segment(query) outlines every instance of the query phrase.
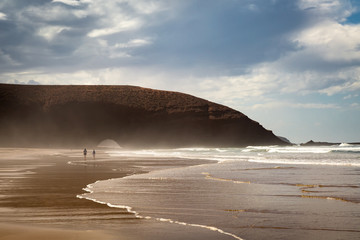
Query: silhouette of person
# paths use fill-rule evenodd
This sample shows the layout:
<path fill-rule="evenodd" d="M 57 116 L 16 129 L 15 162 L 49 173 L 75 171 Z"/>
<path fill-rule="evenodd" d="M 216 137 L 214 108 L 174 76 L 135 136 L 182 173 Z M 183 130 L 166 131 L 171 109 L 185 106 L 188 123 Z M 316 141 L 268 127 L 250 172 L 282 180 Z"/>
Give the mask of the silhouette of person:
<path fill-rule="evenodd" d="M 93 159 L 95 159 L 95 157 L 96 153 L 95 148 L 92 153 L 93 155 Z"/>
<path fill-rule="evenodd" d="M 87 150 L 85 147 L 83 151 L 84 157 L 85 161 L 86 160 Z"/>

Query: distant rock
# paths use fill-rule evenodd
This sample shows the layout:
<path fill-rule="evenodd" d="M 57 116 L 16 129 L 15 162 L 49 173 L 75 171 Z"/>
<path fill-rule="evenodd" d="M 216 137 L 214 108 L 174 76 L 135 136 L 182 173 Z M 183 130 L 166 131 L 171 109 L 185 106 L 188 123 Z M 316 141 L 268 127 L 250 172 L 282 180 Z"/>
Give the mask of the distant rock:
<path fill-rule="evenodd" d="M 294 143 L 290 143 L 292 142 L 290 140 L 286 138 L 281 136 L 277 136 L 279 139 L 289 144 L 292 144 Z"/>
<path fill-rule="evenodd" d="M 155 90 L 130 86 L 56 86 L 34 85 L 16 85 L 0 84 L 0 146 L 96 146 L 104 139 L 112 139 L 122 147 L 186 147 L 191 146 L 238 147 L 250 145 L 284 145 L 288 144 L 274 135 L 271 131 L 264 129 L 259 123 L 252 120 L 240 112 L 218 104 L 183 93 Z"/>
<path fill-rule="evenodd" d="M 309 141 L 305 143 L 299 144 L 302 146 L 327 146 L 340 145 L 340 143 L 336 143 L 324 142 L 315 142 L 312 140 Z"/>

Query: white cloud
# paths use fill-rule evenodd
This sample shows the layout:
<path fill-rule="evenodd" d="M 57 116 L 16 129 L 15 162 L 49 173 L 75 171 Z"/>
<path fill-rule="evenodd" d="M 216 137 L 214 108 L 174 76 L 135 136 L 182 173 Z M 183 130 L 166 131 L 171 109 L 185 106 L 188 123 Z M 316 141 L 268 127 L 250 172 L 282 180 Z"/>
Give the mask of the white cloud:
<path fill-rule="evenodd" d="M 266 62 L 252 66 L 249 70 L 247 74 L 231 77 L 223 77 L 219 86 L 220 91 L 214 94 L 232 95 L 236 93 L 240 98 L 261 96 L 271 93 L 293 93 L 301 95 L 311 93 L 318 93 L 332 95 L 339 93 L 343 93 L 360 91 L 360 24 L 356 25 L 343 25 L 333 21 L 326 20 L 305 29 L 289 37 L 289 40 L 298 45 L 298 50 L 283 54 L 280 58 L 272 62 Z M 213 82 L 219 81 L 214 78 Z"/>
<path fill-rule="evenodd" d="M 258 6 L 252 3 L 247 6 L 247 7 L 250 11 L 254 11 L 255 12 L 259 11 L 259 10 Z"/>
<path fill-rule="evenodd" d="M 72 29 L 70 27 L 58 26 L 48 26 L 46 27 L 40 28 L 38 31 L 38 35 L 44 38 L 49 41 L 53 40 L 56 36 L 64 30 L 68 30 Z"/>
<path fill-rule="evenodd" d="M 324 18 L 314 20 L 313 24 L 302 30 L 288 37 L 288 41 L 299 46 L 296 51 L 285 52 L 276 60 L 249 66 L 247 73 L 235 76 L 226 75 L 201 77 L 196 76 L 197 69 L 191 69 L 192 73 L 183 72 L 179 74 L 177 70 L 159 66 L 156 70 L 140 70 L 144 66 L 130 68 L 135 72 L 130 74 L 130 70 L 110 68 L 111 70 L 98 69 L 98 75 L 108 79 L 108 84 L 122 84 L 122 79 L 117 78 L 115 72 L 123 77 L 126 71 L 129 85 L 139 79 L 151 79 L 156 87 L 199 94 L 203 97 L 223 101 L 230 98 L 245 99 L 261 98 L 271 93 L 276 94 L 288 93 L 303 94 L 314 92 L 331 95 L 342 92 L 360 91 L 360 69 L 357 64 L 360 60 L 360 25 L 346 25 L 336 22 L 348 15 L 353 9 L 342 1 L 338 0 L 301 0 L 298 5 L 302 9 L 309 9 L 310 14 L 319 14 Z M 53 22 L 71 18 L 83 18 L 89 15 L 94 22 L 84 30 L 88 32 L 80 40 L 81 44 L 72 52 L 72 56 L 80 56 L 85 59 L 95 56 L 112 66 L 114 59 L 119 59 L 120 65 L 122 59 L 133 59 L 132 53 L 137 52 L 131 50 L 153 44 L 157 39 L 147 36 L 148 32 L 135 31 L 154 23 L 147 20 L 152 19 L 150 15 L 169 9 L 172 4 L 168 1 L 126 0 L 103 1 L 97 0 L 53 0 L 53 4 L 47 4 L 29 7 L 20 13 L 24 22 L 31 22 L 32 18 L 41 22 L 34 29 L 36 34 L 51 42 L 63 31 L 70 30 L 70 25 L 53 25 Z M 70 74 L 64 74 L 70 79 L 81 78 L 89 72 L 84 70 L 82 75 L 79 70 L 72 78 Z M 116 39 L 107 36 L 117 33 L 125 33 Z M 86 83 L 97 83 L 96 78 L 88 77 Z M 79 8 L 69 8 L 59 2 L 72 6 L 82 6 Z M 38 75 L 36 79 L 49 79 L 44 75 Z M 249 4 L 249 9 L 256 10 L 256 6 Z M 104 76 L 111 76 L 118 80 L 112 80 Z M 90 76 L 97 75 L 93 69 Z M 156 81 L 154 76 L 161 78 Z M 59 79 L 63 77 L 57 75 Z"/>
<path fill-rule="evenodd" d="M 4 66 L 8 65 L 13 66 L 18 66 L 21 64 L 19 63 L 13 59 L 10 55 L 5 53 L 0 49 L 0 64 L 4 65 Z"/>
<path fill-rule="evenodd" d="M 118 21 L 109 27 L 102 28 L 93 30 L 90 32 L 88 34 L 89 37 L 99 37 L 108 35 L 121 32 L 133 30 L 140 28 L 142 25 L 142 21 L 139 19 L 119 19 Z"/>
<path fill-rule="evenodd" d="M 347 61 L 360 60 L 360 25 L 343 25 L 333 21 L 325 21 L 294 35 L 292 41 L 298 43 L 299 47 L 305 48 L 301 51 L 309 55 L 317 55 L 325 61 Z"/>
<path fill-rule="evenodd" d="M 0 20 L 7 20 L 7 15 L 4 13 L 0 12 Z"/>
<path fill-rule="evenodd" d="M 287 102 L 281 101 L 283 102 L 276 101 L 272 101 L 274 102 L 270 102 L 258 104 L 253 105 L 251 108 L 257 110 L 262 109 L 266 109 L 285 108 L 289 108 L 308 109 L 340 109 L 340 106 L 336 104 L 332 104 L 314 103 L 301 103 Z"/>
<path fill-rule="evenodd" d="M 163 1 L 156 1 L 142 0 L 138 0 L 136 1 L 126 1 L 131 5 L 132 5 L 137 12 L 144 14 L 152 14 L 157 12 L 166 10 L 167 8 Z"/>
<path fill-rule="evenodd" d="M 101 38 L 96 38 L 96 41 L 90 41 L 85 43 L 77 49 L 74 53 L 76 55 L 83 56 L 87 56 L 91 57 L 95 55 L 99 58 L 109 59 L 124 58 L 130 58 L 132 57 L 131 53 L 131 49 L 144 46 L 151 44 L 149 40 L 141 39 L 137 39 L 131 40 L 125 43 L 121 43 L 111 44 L 106 40 Z"/>
<path fill-rule="evenodd" d="M 299 0 L 298 3 L 299 8 L 303 10 L 306 10 L 316 18 L 323 18 L 332 19 L 338 21 L 345 21 L 346 18 L 351 15 L 351 13 L 356 10 L 355 9 L 351 4 L 349 1 L 337 0 Z"/>
<path fill-rule="evenodd" d="M 125 43 L 117 43 L 115 46 L 115 48 L 131 48 L 140 47 L 144 46 L 149 45 L 152 43 L 150 40 L 146 39 L 133 39 Z"/>
<path fill-rule="evenodd" d="M 351 106 L 352 108 L 360 110 L 360 104 L 358 103 L 352 103 Z"/>
<path fill-rule="evenodd" d="M 51 2 L 58 2 L 63 3 L 67 5 L 74 6 L 78 6 L 82 3 L 80 1 L 76 0 L 54 0 Z"/>
<path fill-rule="evenodd" d="M 86 17 L 90 17 L 96 20 L 86 36 L 92 37 L 100 37 L 122 32 L 136 30 L 142 27 L 146 22 L 146 17 L 157 12 L 166 10 L 167 8 L 163 1 L 152 1 L 136 0 L 132 1 L 124 0 L 105 1 L 95 0 L 52 0 L 53 4 L 33 5 L 25 8 L 17 12 L 17 21 L 35 26 L 37 23 L 41 22 L 41 27 L 45 28 L 44 24 L 52 25 L 48 22 L 59 21 L 65 21 L 70 25 L 73 21 L 70 19 L 81 19 Z M 6 15 L 0 12 L 0 20 L 6 20 Z M 73 8 L 69 9 L 65 5 L 76 6 L 81 6 L 81 8 Z M 58 4 L 54 3 L 62 3 L 66 5 Z"/>
<path fill-rule="evenodd" d="M 336 94 L 340 93 L 355 92 L 357 91 L 358 93 L 360 90 L 360 79 L 359 75 L 357 81 L 351 82 L 345 82 L 344 84 L 332 86 L 328 88 L 324 89 L 319 92 L 324 93 L 330 96 Z M 360 73 L 360 67 L 358 70 L 358 74 Z"/>
<path fill-rule="evenodd" d="M 165 83 L 169 76 L 167 74 L 157 70 L 148 68 L 140 68 L 142 69 L 128 67 L 130 68 L 108 68 L 97 70 L 83 70 L 65 73 L 53 73 L 33 71 L 18 73 L 9 73 L 0 75 L 0 82 L 7 83 L 13 83 L 15 79 L 20 82 L 27 82 L 30 80 L 36 81 L 42 84 L 65 85 L 87 84 L 126 85 L 135 85 L 145 87 L 160 89 L 166 89 L 166 84 Z"/>
<path fill-rule="evenodd" d="M 100 37 L 122 32 L 136 30 L 140 28 L 147 23 L 146 19 L 148 16 L 167 9 L 167 7 L 164 1 L 151 1 L 139 0 L 131 1 L 127 0 L 105 1 L 97 1 L 87 1 L 88 6 L 87 9 L 89 15 L 100 17 L 99 18 L 98 26 L 93 30 L 88 33 L 88 37 Z M 129 7 L 134 11 L 130 11 L 125 8 L 124 9 L 124 5 Z"/>
<path fill-rule="evenodd" d="M 20 11 L 16 13 L 17 17 L 17 21 L 19 22 L 28 24 L 31 23 L 34 25 L 38 23 L 38 22 L 59 21 L 73 18 L 74 16 L 71 11 L 67 10 L 67 9 L 60 5 L 57 5 L 51 4 L 49 5 L 31 6 L 23 9 Z"/>
<path fill-rule="evenodd" d="M 350 94 L 342 98 L 345 100 L 353 98 L 352 97 L 352 95 Z"/>

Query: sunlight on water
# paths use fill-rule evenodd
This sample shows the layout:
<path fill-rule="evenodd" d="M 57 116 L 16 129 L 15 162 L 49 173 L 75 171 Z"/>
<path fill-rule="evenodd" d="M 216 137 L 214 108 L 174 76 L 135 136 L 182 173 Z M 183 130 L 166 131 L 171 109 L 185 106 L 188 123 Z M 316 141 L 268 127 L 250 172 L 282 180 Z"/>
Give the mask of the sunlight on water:
<path fill-rule="evenodd" d="M 310 239 L 319 239 L 320 236 L 327 239 L 357 239 L 359 226 L 360 182 L 358 171 L 360 164 L 360 146 L 343 144 L 339 146 L 321 147 L 309 147 L 293 146 L 289 147 L 269 146 L 238 148 L 191 148 L 146 150 L 130 151 L 126 150 L 108 151 L 111 156 L 129 157 L 170 161 L 175 158 L 190 161 L 197 159 L 211 160 L 215 163 L 195 166 L 156 170 L 148 173 L 128 176 L 123 178 L 99 181 L 86 187 L 87 193 L 77 196 L 113 207 L 122 207 L 139 218 L 149 221 L 159 221 L 165 224 L 175 224 L 215 231 L 224 236 L 240 239 L 262 239 L 265 235 L 272 239 L 301 239 L 306 235 Z"/>
<path fill-rule="evenodd" d="M 244 148 L 190 148 L 168 149 L 141 150 L 135 151 L 120 150 L 107 152 L 112 156 L 124 156 L 141 157 L 145 158 L 149 157 L 166 158 L 174 158 L 197 159 L 212 160 L 221 162 L 224 161 L 248 161 L 281 164 L 308 164 L 331 165 L 339 165 L 360 166 L 360 146 L 358 145 L 342 144 L 338 146 L 322 147 L 313 147 L 291 146 L 287 147 L 273 146 L 251 146 Z"/>

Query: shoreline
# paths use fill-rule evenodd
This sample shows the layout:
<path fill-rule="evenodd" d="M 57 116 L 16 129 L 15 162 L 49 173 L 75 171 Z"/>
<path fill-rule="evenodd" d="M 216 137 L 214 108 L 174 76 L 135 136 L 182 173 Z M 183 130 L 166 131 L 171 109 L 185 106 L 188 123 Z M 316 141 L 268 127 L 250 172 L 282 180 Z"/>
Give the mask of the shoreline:
<path fill-rule="evenodd" d="M 203 149 L 198 155 L 180 150 L 154 152 L 150 151 L 98 152 L 96 159 L 83 159 L 82 150 L 26 149 L 0 149 L 0 225 L 0 239 L 21 231 L 13 230 L 22 228 L 35 234 L 60 231 L 65 231 L 62 235 L 71 234 L 76 239 L 76 233 L 85 236 L 88 231 L 105 235 L 100 239 L 158 240 L 167 239 L 176 240 L 261 239 L 268 237 L 275 239 L 285 235 L 287 239 L 302 239 L 305 233 L 311 239 L 317 239 L 321 236 L 330 239 L 355 239 L 358 235 L 356 209 L 359 199 L 357 194 L 359 187 L 358 167 L 328 165 L 300 164 L 298 160 L 304 158 L 311 162 L 321 162 L 333 159 L 332 163 L 356 163 L 358 158 L 352 153 L 354 149 L 338 152 L 319 153 L 315 152 L 298 154 L 298 148 L 287 159 L 285 153 L 270 153 L 263 157 L 271 162 L 260 163 L 249 161 L 259 158 L 258 151 L 255 147 L 255 152 L 245 153 L 240 149 L 228 149 L 224 159 L 239 155 L 234 161 L 225 161 L 203 160 L 202 157 L 223 159 L 218 150 Z M 277 158 L 293 160 L 293 165 L 272 162 Z M 5 240 L 19 240 L 25 238 L 19 236 Z M 327 219 L 331 214 L 337 217 L 331 221 Z M 180 155 L 186 158 L 175 158 Z"/>
<path fill-rule="evenodd" d="M 158 169 L 165 169 L 204 164 L 214 162 L 205 160 L 165 159 L 148 158 L 142 159 L 109 156 L 104 150 L 97 151 L 96 160 L 89 156 L 87 160 L 83 159 L 82 150 L 50 149 L 42 149 L 0 148 L 1 156 L 0 181 L 0 235 L 0 239 L 24 239 L 24 232 L 28 234 L 30 240 L 32 235 L 36 239 L 69 239 L 71 235 L 77 239 L 113 239 L 116 235 L 116 239 L 137 239 L 134 229 L 136 224 L 144 224 L 132 213 L 120 208 L 116 209 L 85 199 L 80 199 L 78 196 L 84 193 L 86 186 L 97 181 L 115 178 L 121 178 L 131 175 L 145 173 Z M 127 229 L 129 223 L 132 227 Z M 88 237 L 93 235 L 98 237 Z"/>

